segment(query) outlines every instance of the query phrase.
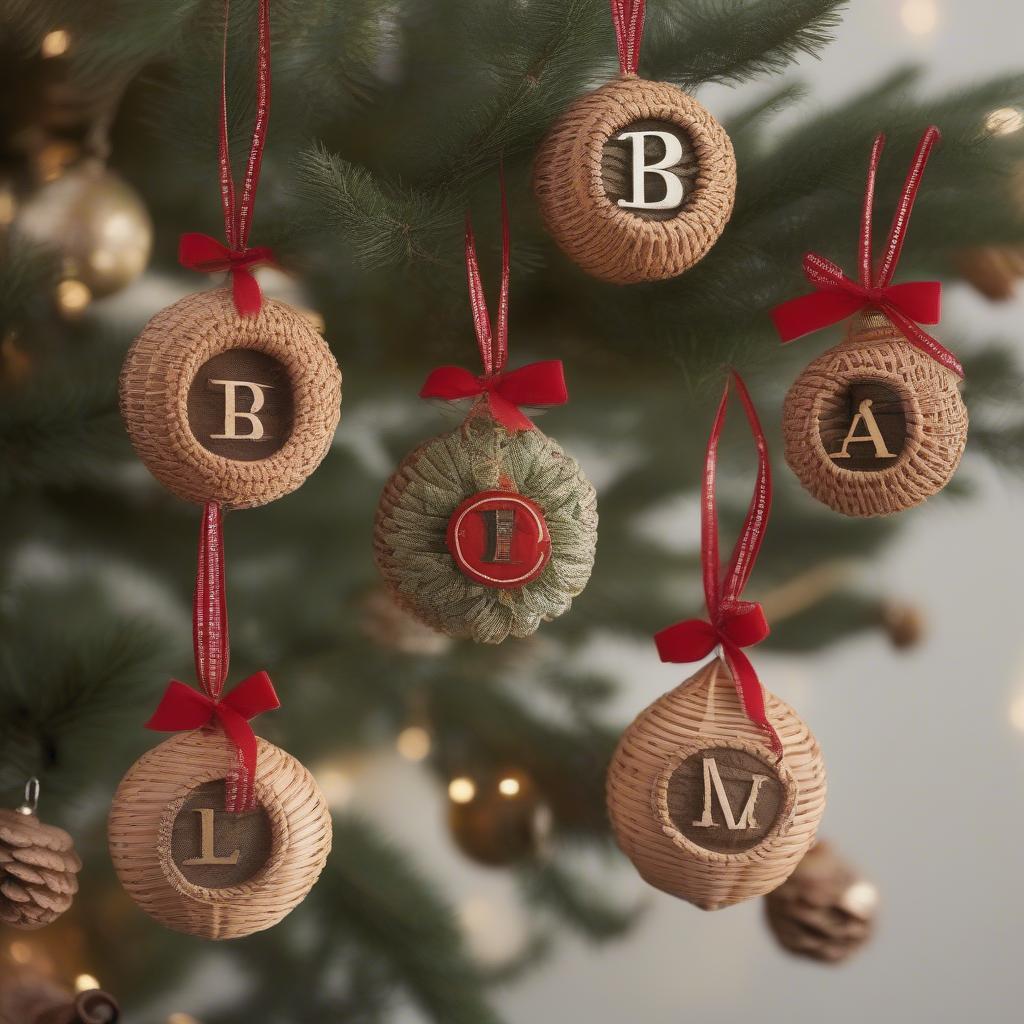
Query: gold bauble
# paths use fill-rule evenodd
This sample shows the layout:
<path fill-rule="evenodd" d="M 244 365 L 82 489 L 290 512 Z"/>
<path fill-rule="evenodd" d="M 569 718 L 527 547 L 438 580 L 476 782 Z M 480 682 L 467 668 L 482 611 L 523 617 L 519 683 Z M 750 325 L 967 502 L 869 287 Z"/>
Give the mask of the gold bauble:
<path fill-rule="evenodd" d="M 57 252 L 62 260 L 62 277 L 83 283 L 94 298 L 109 295 L 127 286 L 145 270 L 151 252 L 153 229 L 149 213 L 136 191 L 116 174 L 96 160 L 86 160 L 24 198 L 17 212 L 15 227 L 20 234 Z"/>

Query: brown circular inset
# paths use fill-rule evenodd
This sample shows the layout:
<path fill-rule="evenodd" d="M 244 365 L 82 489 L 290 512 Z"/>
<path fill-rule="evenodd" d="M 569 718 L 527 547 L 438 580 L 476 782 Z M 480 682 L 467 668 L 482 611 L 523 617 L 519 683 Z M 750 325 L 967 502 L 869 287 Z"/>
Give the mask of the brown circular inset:
<path fill-rule="evenodd" d="M 259 738 L 253 799 L 260 810 L 247 824 L 231 823 L 207 783 L 220 788 L 235 766 L 235 750 L 220 730 L 204 729 L 173 736 L 143 755 L 126 773 L 115 794 L 108 821 L 108 840 L 113 866 L 125 891 L 147 914 L 170 929 L 210 939 L 226 939 L 244 936 L 273 926 L 301 902 L 319 877 L 331 848 L 332 826 L 327 805 L 311 774 L 293 756 Z M 188 806 L 212 806 L 214 856 L 229 856 L 243 839 L 242 830 L 248 826 L 251 849 L 246 858 L 244 879 L 229 882 L 209 875 L 217 866 L 185 864 L 194 854 L 196 835 L 189 835 Z M 261 816 L 270 830 L 268 842 Z M 204 859 L 200 834 L 199 859 Z"/>
<path fill-rule="evenodd" d="M 287 370 L 276 358 L 259 351 L 248 349 L 232 349 L 215 356 L 200 367 L 189 389 L 187 401 L 188 424 L 193 435 L 206 450 L 233 460 L 252 461 L 266 458 L 281 448 L 290 436 L 293 418 L 293 396 Z"/>
<path fill-rule="evenodd" d="M 825 807 L 826 783 L 822 755 L 813 735 L 794 710 L 766 690 L 765 709 L 783 744 L 783 760 L 777 764 L 760 731 L 744 713 L 730 670 L 721 659 L 715 659 L 685 682 L 661 697 L 642 712 L 624 732 L 610 764 L 607 779 L 607 808 L 616 840 L 646 883 L 710 911 L 770 892 L 787 878 L 812 844 Z M 779 786 L 780 801 L 772 820 L 754 846 L 725 850 L 709 848 L 706 831 L 690 839 L 688 822 L 702 820 L 703 804 L 688 818 L 693 808 L 673 786 L 674 775 L 686 762 L 709 751 L 739 751 L 754 759 L 745 766 L 767 765 Z M 743 785 L 726 784 L 735 823 L 744 808 Z M 714 820 L 719 823 L 721 807 L 712 779 Z M 768 820 L 770 808 L 765 803 L 763 819 L 755 812 L 759 832 Z M 703 767 L 701 763 L 701 799 L 703 795 Z"/>
<path fill-rule="evenodd" d="M 846 340 L 824 353 L 803 371 L 787 393 L 782 412 L 785 460 L 811 495 L 842 514 L 861 517 L 891 514 L 919 504 L 943 488 L 957 469 L 966 444 L 969 417 L 959 392 L 959 378 L 951 371 L 909 343 L 881 311 L 861 314 L 852 323 Z M 879 430 L 895 443 L 903 436 L 897 457 L 871 461 L 876 450 L 871 442 L 850 446 L 851 459 L 834 458 L 852 424 L 852 417 L 843 425 L 857 393 L 872 399 L 871 411 L 880 413 Z M 885 400 L 876 405 L 871 392 L 875 387 Z M 866 433 L 862 421 L 855 432 Z"/>
<path fill-rule="evenodd" d="M 296 489 L 316 469 L 330 447 L 340 414 L 341 374 L 329 348 L 302 314 L 281 302 L 265 298 L 257 317 L 239 317 L 228 288 L 192 294 L 154 316 L 128 351 L 120 379 L 120 410 L 135 450 L 154 476 L 177 496 L 198 503 L 217 500 L 229 508 L 249 508 L 268 503 Z M 221 358 L 217 374 L 227 368 L 245 376 L 239 381 L 227 373 L 212 379 L 262 385 L 261 373 L 275 373 L 278 391 L 262 390 L 263 408 L 254 411 L 255 391 L 245 387 L 203 384 L 208 368 Z M 251 441 L 239 436 L 256 429 L 252 415 L 262 424 L 263 438 Z M 218 416 L 216 405 L 218 390 L 222 404 Z M 264 409 L 273 414 L 264 424 Z M 217 439 L 216 433 L 237 435 Z"/>
<path fill-rule="evenodd" d="M 225 779 L 203 783 L 192 791 L 182 804 L 172 824 L 171 841 L 171 860 L 189 883 L 211 889 L 233 886 L 249 880 L 266 864 L 272 850 L 272 829 L 269 817 L 261 805 L 252 810 L 233 814 L 225 813 Z"/>
<path fill-rule="evenodd" d="M 679 214 L 696 184 L 699 166 L 694 148 L 687 134 L 671 122 L 643 120 L 626 126 L 607 140 L 602 155 L 602 180 L 605 193 L 611 202 L 641 218 L 652 220 L 669 220 Z M 665 174 L 678 179 L 678 201 L 667 207 L 629 205 L 636 199 L 633 172 L 635 146 L 642 146 L 644 164 L 648 167 L 663 165 L 664 173 L 647 173 L 642 176 L 642 191 L 640 197 L 644 204 L 667 203 L 675 197 L 669 195 L 670 183 Z M 633 139 L 634 133 L 641 133 L 642 138 Z"/>
<path fill-rule="evenodd" d="M 674 85 L 625 77 L 606 84 L 574 102 L 553 127 L 538 152 L 534 173 L 534 188 L 547 228 L 564 252 L 590 274 L 607 281 L 622 284 L 668 279 L 697 264 L 719 238 L 732 212 L 736 186 L 736 163 L 732 145 L 722 126 L 696 100 Z M 651 210 L 629 209 L 618 204 L 627 192 L 625 178 L 612 169 L 632 164 L 629 153 L 619 147 L 617 137 L 630 127 L 643 125 L 669 126 L 671 137 L 681 142 L 682 157 L 673 171 L 685 194 L 680 206 L 665 216 Z M 660 174 L 645 175 L 645 190 L 655 187 Z"/>
<path fill-rule="evenodd" d="M 669 776 L 666 795 L 667 812 L 676 828 L 693 843 L 706 849 L 724 853 L 744 851 L 758 845 L 773 828 L 785 804 L 785 791 L 774 766 L 747 750 L 722 747 L 710 747 L 685 758 Z"/>
<path fill-rule="evenodd" d="M 521 495 L 500 490 L 479 492 L 465 500 L 456 508 L 449 521 L 446 537 L 447 547 L 461 572 L 486 586 L 502 589 L 518 588 L 536 579 L 541 575 L 551 556 L 551 541 L 543 511 L 538 504 Z"/>
<path fill-rule="evenodd" d="M 824 397 L 818 423 L 821 442 L 829 457 L 843 469 L 852 472 L 877 471 L 891 465 L 903 450 L 907 434 L 904 397 L 889 383 L 876 380 L 855 380 L 844 390 L 837 391 Z"/>

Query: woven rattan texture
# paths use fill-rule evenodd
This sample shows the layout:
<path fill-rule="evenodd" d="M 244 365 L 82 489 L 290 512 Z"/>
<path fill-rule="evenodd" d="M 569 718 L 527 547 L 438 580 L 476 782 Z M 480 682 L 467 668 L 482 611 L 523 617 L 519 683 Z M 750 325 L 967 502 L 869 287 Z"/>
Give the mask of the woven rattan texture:
<path fill-rule="evenodd" d="M 718 853 L 696 846 L 672 828 L 663 808 L 665 779 L 682 752 L 721 745 L 722 741 L 742 744 L 770 764 L 775 758 L 763 744 L 762 734 L 743 712 L 728 668 L 718 658 L 642 712 L 622 736 L 609 769 L 607 784 L 608 811 L 618 843 L 648 884 L 711 911 L 772 891 L 790 875 L 813 842 L 825 806 L 826 782 L 822 755 L 810 730 L 789 706 L 766 691 L 767 714 L 784 745 L 784 760 L 780 771 L 791 803 L 777 825 L 758 845 L 738 853 Z"/>
<path fill-rule="evenodd" d="M 227 777 L 235 763 L 235 750 L 219 730 L 207 729 L 174 736 L 143 755 L 125 775 L 116 792 L 108 821 L 108 838 L 113 865 L 126 892 L 145 912 L 170 929 L 209 939 L 231 939 L 272 927 L 300 903 L 318 879 L 331 847 L 332 827 L 327 805 L 311 774 L 294 757 L 260 738 L 254 796 L 272 821 L 272 847 L 269 859 L 256 875 L 241 884 L 226 888 L 207 889 L 189 883 L 172 862 L 171 838 L 174 820 L 188 795 L 201 784 Z"/>
<path fill-rule="evenodd" d="M 538 429 L 511 433 L 497 423 L 479 400 L 461 427 L 425 443 L 409 454 L 386 484 L 377 509 L 375 528 L 375 555 L 384 581 L 398 602 L 420 620 L 447 635 L 491 643 L 532 634 L 542 623 L 563 614 L 587 584 L 594 562 L 598 522 L 595 491 L 576 462 Z M 445 544 L 449 518 L 462 501 L 476 493 L 508 484 L 542 508 L 551 538 L 551 558 L 540 577 L 517 589 L 499 590 L 475 582 L 460 571 Z"/>
<path fill-rule="evenodd" d="M 783 410 L 784 449 L 786 461 L 808 491 L 831 508 L 846 515 L 860 517 L 893 514 L 921 503 L 944 487 L 957 469 L 966 444 L 969 416 L 960 395 L 958 377 L 923 352 L 912 346 L 882 313 L 861 314 L 852 324 L 847 339 L 810 364 L 800 375 L 787 393 Z M 854 472 L 845 469 L 827 453 L 820 437 L 820 422 L 826 402 L 847 392 L 852 382 L 878 381 L 903 397 L 907 436 L 901 453 L 893 463 L 878 471 Z"/>
<path fill-rule="evenodd" d="M 574 102 L 553 127 L 539 150 L 534 170 L 534 188 L 546 226 L 565 253 L 587 272 L 608 282 L 624 284 L 673 278 L 697 263 L 717 241 L 731 215 L 736 191 L 736 163 L 732 145 L 723 128 L 696 100 L 674 85 L 624 77 L 603 86 Z M 643 121 L 669 122 L 680 127 L 693 145 L 699 168 L 693 190 L 676 216 L 669 219 L 645 219 L 615 205 L 605 193 L 601 161 L 608 139 L 629 125 Z"/>
<path fill-rule="evenodd" d="M 156 315 L 129 349 L 120 378 L 120 410 L 135 450 L 154 476 L 173 493 L 192 502 L 218 501 L 230 508 L 249 508 L 263 505 L 297 489 L 317 467 L 330 447 L 340 414 L 341 374 L 328 346 L 299 312 L 281 302 L 266 299 L 258 316 L 244 319 L 237 314 L 228 288 L 191 294 Z M 259 461 L 240 461 L 214 454 L 199 443 L 189 427 L 187 404 L 189 389 L 197 370 L 214 355 L 241 347 L 266 353 L 285 366 L 293 389 L 294 415 L 291 433 L 284 445 L 270 456 Z"/>

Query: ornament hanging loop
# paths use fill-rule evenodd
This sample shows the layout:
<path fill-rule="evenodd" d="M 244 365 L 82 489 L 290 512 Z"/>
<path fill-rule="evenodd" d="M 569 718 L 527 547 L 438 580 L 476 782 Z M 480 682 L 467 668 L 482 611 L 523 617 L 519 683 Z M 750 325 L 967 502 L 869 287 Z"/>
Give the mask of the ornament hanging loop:
<path fill-rule="evenodd" d="M 621 74 L 625 77 L 635 77 L 638 71 L 640 47 L 643 33 L 645 16 L 645 0 L 610 0 L 611 12 L 615 30 L 620 69 Z"/>
<path fill-rule="evenodd" d="M 40 797 L 41 790 L 41 786 L 38 778 L 33 776 L 26 783 L 24 790 L 24 798 L 23 802 L 17 809 L 17 813 L 27 816 L 36 814 Z"/>

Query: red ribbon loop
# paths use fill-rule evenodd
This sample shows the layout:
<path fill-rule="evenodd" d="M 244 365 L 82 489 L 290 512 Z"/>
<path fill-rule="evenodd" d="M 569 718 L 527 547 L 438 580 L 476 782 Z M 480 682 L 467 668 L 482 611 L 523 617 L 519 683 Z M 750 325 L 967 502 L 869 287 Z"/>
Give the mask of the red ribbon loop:
<path fill-rule="evenodd" d="M 703 659 L 719 645 L 732 674 L 739 699 L 747 717 L 764 732 L 773 751 L 780 760 L 784 756 L 781 740 L 767 717 L 762 686 L 755 670 L 742 649 L 759 643 L 769 635 L 769 627 L 760 604 L 741 600 L 741 594 L 748 580 L 762 543 L 771 504 L 771 481 L 766 439 L 747 389 L 738 374 L 733 373 L 733 380 L 757 446 L 758 468 L 754 492 L 743 526 L 724 577 L 721 573 L 715 486 L 718 444 L 724 424 L 729 395 L 729 385 L 727 381 L 708 442 L 702 491 L 701 547 L 704 589 L 709 618 L 685 620 L 655 634 L 655 642 L 662 662 L 687 663 Z"/>
<path fill-rule="evenodd" d="M 481 280 L 471 219 L 467 213 L 465 259 L 474 327 L 484 372 L 478 376 L 461 367 L 449 365 L 438 368 L 430 373 L 420 392 L 420 397 L 453 400 L 485 395 L 494 418 L 509 430 L 517 431 L 533 429 L 534 423 L 519 409 L 521 405 L 543 406 L 564 404 L 568 399 L 563 364 L 558 360 L 539 361 L 510 371 L 505 370 L 508 358 L 508 301 L 510 278 L 510 234 L 505 179 L 502 165 L 499 169 L 502 225 L 502 268 L 497 319 L 492 327 Z"/>
<path fill-rule="evenodd" d="M 529 364 L 511 371 L 504 371 L 489 375 L 476 376 L 466 369 L 455 366 L 443 366 L 430 373 L 420 392 L 420 397 L 456 400 L 486 394 L 490 409 L 496 420 L 510 430 L 525 430 L 533 428 L 533 422 L 519 409 L 522 405 L 543 406 L 564 404 L 568 399 L 563 364 L 558 359 Z"/>
<path fill-rule="evenodd" d="M 610 0 L 611 11 L 615 31 L 620 68 L 622 75 L 637 75 L 640 45 L 643 33 L 645 13 L 645 0 Z"/>
<path fill-rule="evenodd" d="M 257 265 L 272 262 L 273 254 L 267 246 L 233 250 L 210 236 L 199 233 L 184 233 L 179 240 L 179 263 L 184 267 L 204 273 L 231 272 L 232 278 L 233 296 L 236 308 L 241 316 L 254 316 L 259 313 L 262 302 L 262 292 L 251 270 Z"/>
<path fill-rule="evenodd" d="M 251 144 L 241 191 L 241 201 L 236 203 L 236 185 L 232 173 L 228 137 L 227 96 L 227 59 L 230 0 L 224 0 L 224 22 L 218 157 L 221 194 L 225 225 L 226 246 L 205 235 L 190 232 L 180 237 L 179 262 L 186 268 L 208 273 L 231 271 L 234 304 L 241 317 L 258 315 L 262 304 L 262 293 L 252 273 L 252 266 L 272 260 L 268 248 L 249 248 L 247 244 L 254 208 L 256 190 L 260 175 L 270 104 L 270 37 L 269 0 L 259 0 L 256 85 L 257 99 Z"/>
<path fill-rule="evenodd" d="M 261 671 L 247 678 L 224 697 L 222 691 L 228 673 L 230 650 L 226 597 L 222 516 L 219 504 L 210 501 L 204 508 L 200 537 L 193 611 L 193 635 L 196 672 L 202 693 L 176 680 L 170 682 L 156 711 L 145 726 L 156 731 L 177 731 L 201 728 L 217 721 L 236 750 L 236 766 L 226 781 L 226 811 L 233 813 L 249 810 L 254 804 L 254 787 L 257 758 L 257 740 L 248 720 L 281 706 L 269 676 Z"/>
<path fill-rule="evenodd" d="M 885 314 L 910 343 L 962 378 L 964 374 L 962 366 L 953 354 L 918 325 L 939 323 L 941 286 L 937 281 L 912 282 L 892 286 L 891 280 L 905 241 L 911 212 L 931 150 L 941 136 L 938 129 L 933 126 L 927 129 L 920 141 L 897 207 L 883 259 L 876 274 L 873 270 L 871 248 L 872 209 L 878 168 L 885 141 L 884 135 L 878 134 L 873 145 L 862 212 L 860 244 L 860 283 L 848 278 L 834 262 L 815 254 L 806 254 L 803 263 L 804 274 L 816 291 L 776 306 L 770 313 L 783 344 L 841 321 L 863 309 L 874 308 Z"/>

